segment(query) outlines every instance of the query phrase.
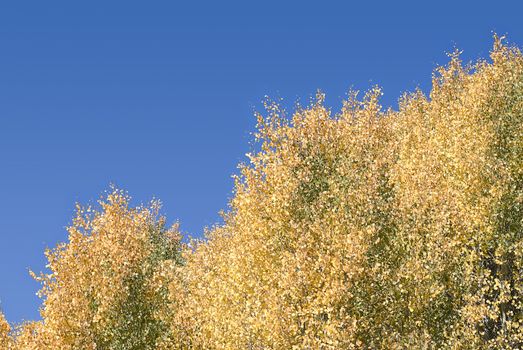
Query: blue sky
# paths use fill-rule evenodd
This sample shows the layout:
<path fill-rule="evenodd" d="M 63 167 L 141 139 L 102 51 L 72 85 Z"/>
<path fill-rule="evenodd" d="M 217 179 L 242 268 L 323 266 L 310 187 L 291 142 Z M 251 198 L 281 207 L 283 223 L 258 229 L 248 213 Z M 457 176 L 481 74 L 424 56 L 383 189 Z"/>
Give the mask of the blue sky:
<path fill-rule="evenodd" d="M 520 18 L 523 8 L 518 2 L 423 2 L 322 2 L 244 1 L 240 2 L 112 1 L 5 1 L 0 4 L 0 292 L 1 308 L 12 323 L 38 318 L 39 299 L 34 295 L 39 286 L 28 275 L 28 267 L 37 272 L 45 269 L 44 249 L 67 239 L 65 227 L 71 222 L 75 202 L 93 202 L 113 183 L 129 192 L 137 204 L 156 197 L 164 201 L 163 213 L 172 221 L 179 219 L 184 233 L 200 237 L 204 228 L 219 220 L 218 211 L 225 208 L 232 189 L 232 175 L 250 148 L 251 134 L 255 125 L 253 110 L 262 111 L 261 101 L 265 95 L 284 99 L 285 106 L 292 107 L 298 99 L 305 103 L 320 87 L 327 95 L 327 103 L 337 109 L 350 87 L 364 91 L 376 83 L 384 88 L 383 104 L 394 106 L 401 92 L 419 87 L 428 92 L 432 69 L 446 60 L 445 53 L 456 47 L 462 49 L 466 60 L 487 56 L 492 43 L 492 31 L 508 35 L 512 43 L 523 46 L 523 25 Z"/>

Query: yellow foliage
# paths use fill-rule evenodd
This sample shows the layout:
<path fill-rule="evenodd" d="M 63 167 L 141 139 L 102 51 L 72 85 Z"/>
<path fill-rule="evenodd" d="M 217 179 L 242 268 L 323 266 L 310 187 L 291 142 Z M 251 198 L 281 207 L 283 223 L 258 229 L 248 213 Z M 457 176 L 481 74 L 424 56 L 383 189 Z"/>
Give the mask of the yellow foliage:
<path fill-rule="evenodd" d="M 47 252 L 51 274 L 41 274 L 43 303 L 41 322 L 28 323 L 11 332 L 8 324 L 0 318 L 0 341 L 20 349 L 523 349 L 523 56 L 517 48 L 505 46 L 496 36 L 490 60 L 464 66 L 457 52 L 450 55 L 449 65 L 436 69 L 429 97 L 418 91 L 402 96 L 398 111 L 381 109 L 379 88 L 373 88 L 360 100 L 353 91 L 336 114 L 326 107 L 321 92 L 309 107 L 299 107 L 289 120 L 278 105 L 267 101 L 268 117 L 258 116 L 259 150 L 249 155 L 249 164 L 241 165 L 229 211 L 224 216 L 224 223 L 207 231 L 205 240 L 194 240 L 180 250 L 178 229 L 163 230 L 163 219 L 157 219 L 158 204 L 130 209 L 128 196 L 118 190 L 108 195 L 99 212 L 82 207 L 69 230 L 69 242 Z"/>
<path fill-rule="evenodd" d="M 159 202 L 152 202 L 149 207 L 129 208 L 129 197 L 121 191 L 115 190 L 107 195 L 107 199 L 100 201 L 101 211 L 77 206 L 77 214 L 68 230 L 70 241 L 46 252 L 51 273 L 34 276 L 44 284 L 39 294 L 45 299 L 41 311 L 42 321 L 23 325 L 16 336 L 17 345 L 22 349 L 152 349 L 168 335 L 168 327 L 159 320 L 157 314 L 167 307 L 167 278 L 160 277 L 164 264 L 179 263 L 178 249 L 180 236 L 176 225 L 167 231 L 164 227 L 164 218 L 158 218 Z"/>
<path fill-rule="evenodd" d="M 299 108 L 289 121 L 277 105 L 267 103 L 268 117 L 258 117 L 261 150 L 250 155 L 250 164 L 242 166 L 225 224 L 208 232 L 206 241 L 196 242 L 185 253 L 186 265 L 177 269 L 177 280 L 171 284 L 171 297 L 176 308 L 170 325 L 185 348 L 212 349 L 493 349 L 517 348 L 523 346 L 523 254 L 523 58 L 518 49 L 503 46 L 496 37 L 491 64 L 482 61 L 471 67 L 462 66 L 458 53 L 450 54 L 450 64 L 435 71 L 430 99 L 418 91 L 402 98 L 399 111 L 383 111 L 379 104 L 380 90 L 375 87 L 360 102 L 352 92 L 340 113 L 334 115 L 324 106 L 322 93 L 308 108 Z"/>
<path fill-rule="evenodd" d="M 4 317 L 3 313 L 0 312 L 0 348 L 5 349 L 10 349 L 12 345 L 12 339 L 10 335 L 11 329 L 11 327 Z"/>

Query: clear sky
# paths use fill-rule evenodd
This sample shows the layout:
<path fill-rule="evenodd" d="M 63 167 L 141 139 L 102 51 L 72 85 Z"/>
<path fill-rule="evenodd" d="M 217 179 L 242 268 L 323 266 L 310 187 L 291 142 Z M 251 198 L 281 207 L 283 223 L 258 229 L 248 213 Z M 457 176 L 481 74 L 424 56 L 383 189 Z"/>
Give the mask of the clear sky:
<path fill-rule="evenodd" d="M 156 197 L 164 202 L 163 212 L 171 222 L 180 219 L 184 233 L 201 237 L 204 228 L 219 220 L 218 211 L 225 208 L 232 189 L 232 175 L 248 151 L 255 122 L 253 111 L 262 111 L 261 101 L 265 95 L 284 98 L 284 104 L 290 107 L 298 100 L 306 103 L 319 87 L 327 94 L 327 103 L 337 109 L 350 86 L 363 91 L 376 83 L 384 88 L 383 104 L 394 106 L 401 92 L 419 87 L 428 92 L 433 67 L 446 61 L 445 53 L 456 47 L 462 49 L 466 60 L 487 56 L 492 43 L 492 31 L 507 35 L 512 43 L 523 46 L 522 1 L 476 1 L 357 2 L 345 1 L 242 1 L 237 3 L 222 1 L 3 1 L 0 5 L 0 305 L 11 322 L 38 318 L 39 299 L 34 295 L 39 286 L 28 276 L 28 268 L 38 272 L 45 268 L 44 249 L 67 239 L 65 227 L 71 222 L 75 202 L 95 201 L 112 183 L 130 192 L 137 204 Z"/>

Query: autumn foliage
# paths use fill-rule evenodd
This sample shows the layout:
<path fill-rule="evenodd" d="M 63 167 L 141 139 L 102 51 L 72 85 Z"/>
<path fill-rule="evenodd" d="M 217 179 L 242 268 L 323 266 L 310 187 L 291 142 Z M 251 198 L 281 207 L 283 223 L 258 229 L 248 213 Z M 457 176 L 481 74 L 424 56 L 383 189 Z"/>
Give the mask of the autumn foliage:
<path fill-rule="evenodd" d="M 176 226 L 166 230 L 163 218 L 158 216 L 159 202 L 153 202 L 149 207 L 129 208 L 129 197 L 121 191 L 115 190 L 100 202 L 100 210 L 78 207 L 72 226 L 68 228 L 69 242 L 46 252 L 50 273 L 34 277 L 43 284 L 39 294 L 45 299 L 41 311 L 42 321 L 25 324 L 15 331 L 16 349 L 154 349 L 156 344 L 169 336 L 169 325 L 158 319 L 156 315 L 162 313 L 163 308 L 168 308 L 168 278 L 162 275 L 169 265 L 180 263 L 179 247 L 180 237 Z"/>
<path fill-rule="evenodd" d="M 336 114 L 324 105 L 322 93 L 307 107 L 299 107 L 289 119 L 278 105 L 267 102 L 267 115 L 258 117 L 259 150 L 249 155 L 250 163 L 241 165 L 229 211 L 224 214 L 224 223 L 208 230 L 205 239 L 181 244 L 178 227 L 166 228 L 157 203 L 137 208 L 130 207 L 128 195 L 115 189 L 95 208 L 80 208 L 69 230 L 69 242 L 47 252 L 50 273 L 36 276 L 42 283 L 42 320 L 13 327 L 0 317 L 0 346 L 10 349 L 523 349 L 523 56 L 517 48 L 506 46 L 496 37 L 490 60 L 463 66 L 458 53 L 451 54 L 449 65 L 436 69 L 429 97 L 418 91 L 401 97 L 398 111 L 381 109 L 379 88 L 374 88 L 360 99 L 352 92 Z"/>

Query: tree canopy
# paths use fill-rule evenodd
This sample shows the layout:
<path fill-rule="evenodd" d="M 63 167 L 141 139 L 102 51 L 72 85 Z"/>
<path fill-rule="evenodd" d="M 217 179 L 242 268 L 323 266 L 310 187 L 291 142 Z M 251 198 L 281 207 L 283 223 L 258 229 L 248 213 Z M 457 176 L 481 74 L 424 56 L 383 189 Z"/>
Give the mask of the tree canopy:
<path fill-rule="evenodd" d="M 289 119 L 282 108 L 268 100 L 266 116 L 258 115 L 258 149 L 249 154 L 249 163 L 241 164 L 229 210 L 224 215 L 224 223 L 208 230 L 205 238 L 181 245 L 178 227 L 167 229 L 155 202 L 147 207 L 130 208 L 128 195 L 115 189 L 100 204 L 100 209 L 80 208 L 69 231 L 69 241 L 46 253 L 51 273 L 36 276 L 42 283 L 42 320 L 12 328 L 0 317 L 0 344 L 11 349 L 514 349 L 523 347 L 523 57 L 519 49 L 504 44 L 496 36 L 490 59 L 463 65 L 458 52 L 450 54 L 450 63 L 435 70 L 429 97 L 418 91 L 401 96 L 398 110 L 384 110 L 380 104 L 381 90 L 376 86 L 361 98 L 353 91 L 336 114 L 326 106 L 320 92 L 309 106 L 299 106 Z"/>

